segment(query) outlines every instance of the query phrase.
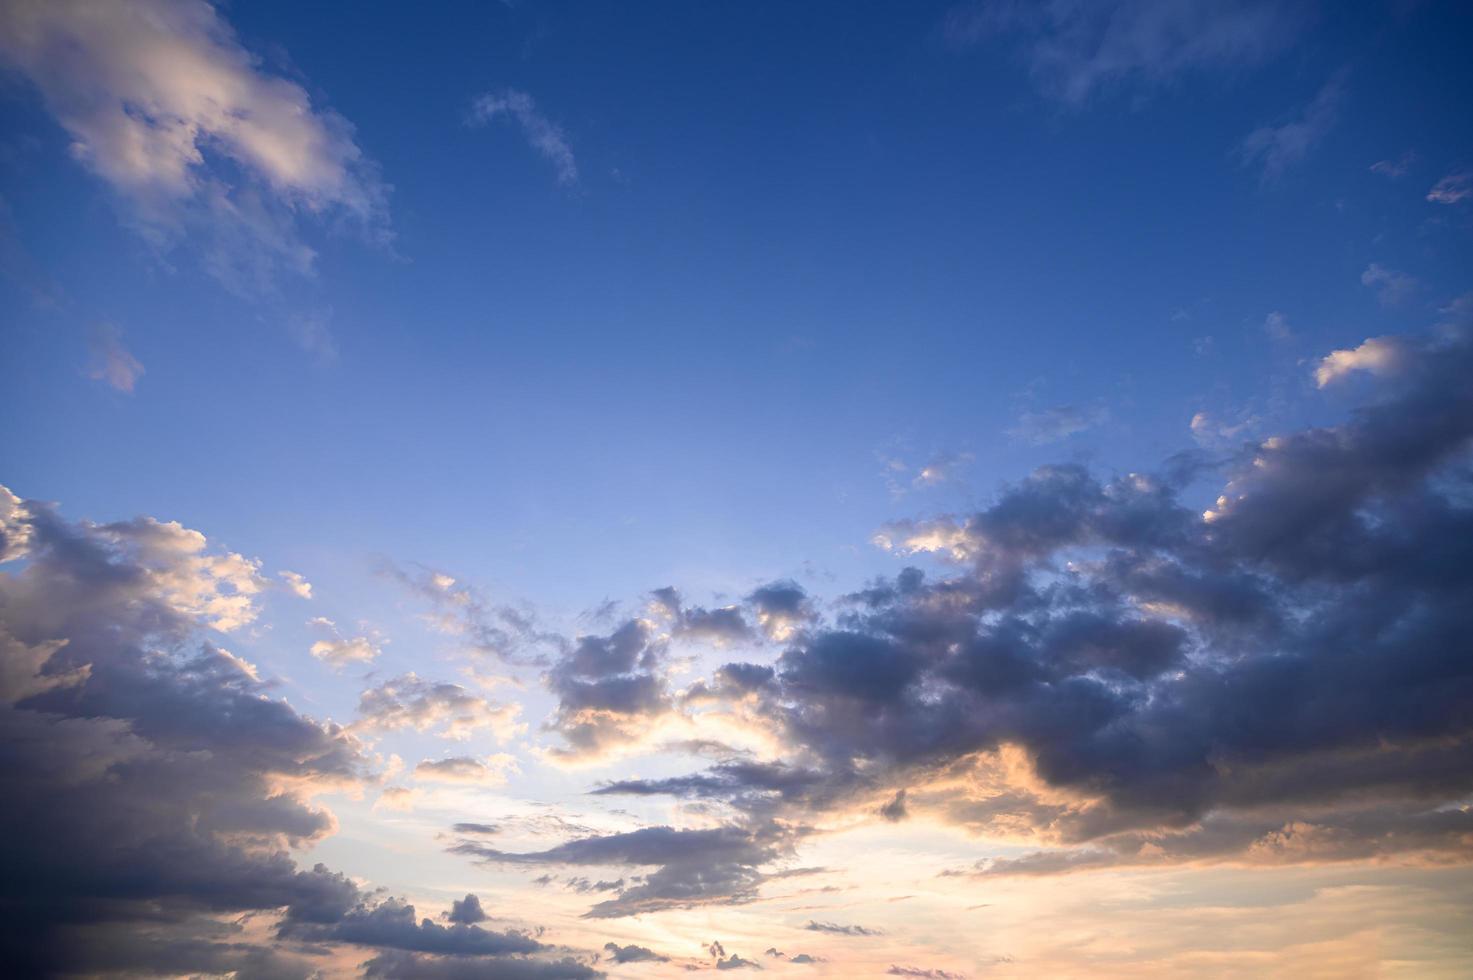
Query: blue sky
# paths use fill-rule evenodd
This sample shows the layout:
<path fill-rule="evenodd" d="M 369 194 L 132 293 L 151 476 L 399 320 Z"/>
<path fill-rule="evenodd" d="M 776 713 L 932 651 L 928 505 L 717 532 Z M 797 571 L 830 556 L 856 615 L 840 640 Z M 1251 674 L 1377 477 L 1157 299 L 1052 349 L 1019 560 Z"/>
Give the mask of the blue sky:
<path fill-rule="evenodd" d="M 297 711 L 351 726 L 376 761 L 359 792 L 334 801 L 341 829 L 317 844 L 329 865 L 431 903 L 449 894 L 364 845 L 387 827 L 375 794 L 398 778 L 387 759 L 444 754 L 433 732 L 366 735 L 362 692 L 406 672 L 448 680 L 467 667 L 513 676 L 525 731 L 499 746 L 522 766 L 495 804 L 579 806 L 593 782 L 689 772 L 702 761 L 652 746 L 572 771 L 546 756 L 570 730 L 578 637 L 612 634 L 623 620 L 665 624 L 661 683 L 687 694 L 725 661 L 777 664 L 793 685 L 826 656 L 822 629 L 865 633 L 842 597 L 918 563 L 932 578 L 992 582 L 975 530 L 1048 464 L 1080 465 L 1101 482 L 1191 470 L 1169 492 L 1185 510 L 1228 512 L 1257 445 L 1288 432 L 1351 432 L 1379 396 L 1320 372 L 1338 350 L 1357 371 L 1425 384 L 1469 320 L 1473 285 L 1473 11 L 1460 3 L 1220 3 L 608 4 L 545 2 L 382 5 L 131 1 L 111 9 L 0 2 L 0 286 L 0 478 L 32 517 L 52 501 L 83 536 L 142 514 L 202 531 L 217 552 L 260 560 L 259 612 L 231 628 L 191 606 L 194 625 L 256 663 Z M 541 656 L 490 665 L 465 652 L 466 632 L 425 618 L 471 596 L 533 615 L 548 635 Z M 936 804 L 935 850 L 953 864 L 1080 840 L 1012 838 Z M 803 590 L 805 625 L 789 636 L 751 624 L 742 643 L 692 625 L 719 607 L 757 625 L 760 587 L 777 581 Z M 993 957 L 895 927 L 896 951 L 973 974 Z M 1094 538 L 1030 571 L 1038 583 L 1098 560 L 1120 543 Z M 825 755 L 791 720 L 766 756 L 797 767 Z M 424 834 L 406 851 L 475 883 L 467 862 Z M 738 926 L 710 918 L 620 940 L 685 942 L 692 958 L 696 933 Z M 1457 454 L 1416 476 L 1457 503 Z M 704 819 L 639 798 L 630 811 L 683 829 Z M 362 638 L 372 658 L 335 663 L 311 644 Z M 1222 637 L 1192 634 L 1197 665 L 1227 654 Z M 652 590 L 674 585 L 685 605 L 643 614 Z M 1015 743 L 1051 786 L 1043 750 L 1020 735 Z M 310 601 L 285 589 L 283 569 L 312 583 Z M 500 868 L 505 899 L 531 876 Z M 545 915 L 575 921 L 572 897 Z M 1303 587 L 1301 566 L 1271 571 Z"/>

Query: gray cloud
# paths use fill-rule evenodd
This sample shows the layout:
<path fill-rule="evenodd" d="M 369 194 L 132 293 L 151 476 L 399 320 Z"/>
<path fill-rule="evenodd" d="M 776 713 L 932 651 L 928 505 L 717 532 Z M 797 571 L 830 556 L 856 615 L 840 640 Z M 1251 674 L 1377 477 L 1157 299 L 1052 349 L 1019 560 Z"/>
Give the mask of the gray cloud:
<path fill-rule="evenodd" d="M 613 942 L 605 943 L 604 949 L 613 962 L 620 964 L 636 962 L 669 962 L 669 957 L 661 955 L 646 947 L 635 945 L 620 945 Z"/>
<path fill-rule="evenodd" d="M 480 957 L 480 968 L 544 950 L 520 933 L 491 933 L 467 924 L 414 923 L 413 908 L 390 898 L 370 904 L 354 882 L 322 865 L 300 870 L 288 850 L 320 840 L 337 826 L 331 813 L 310 803 L 311 792 L 364 784 L 374 778 L 358 740 L 346 729 L 305 718 L 277 696 L 252 664 L 199 637 L 207 625 L 225 633 L 243 628 L 255 619 L 254 596 L 267 587 L 254 561 L 210 548 L 203 534 L 147 518 L 108 524 L 68 523 L 51 507 L 0 489 L 0 555 L 20 566 L 0 573 L 0 792 L 27 805 L 0 809 L 0 904 L 0 954 L 12 971 L 25 974 L 151 972 L 310 975 L 312 964 L 289 949 L 238 941 L 219 931 L 218 916 L 286 909 L 277 932 L 291 942 L 340 942 Z"/>
<path fill-rule="evenodd" d="M 704 829 L 679 830 L 666 826 L 649 827 L 630 832 L 574 839 L 539 852 L 509 852 L 464 839 L 451 847 L 452 852 L 503 865 L 647 867 L 656 869 L 622 888 L 614 898 L 595 904 L 584 917 L 611 918 L 669 909 L 744 902 L 755 897 L 758 886 L 779 872 L 763 872 L 791 851 L 793 833 L 771 825 L 750 827 L 728 826 Z"/>
<path fill-rule="evenodd" d="M 1370 398 L 1338 425 L 1281 435 L 1247 447 L 1231 462 L 1221 495 L 1206 511 L 1187 502 L 1184 486 L 1202 470 L 1171 464 L 1161 476 L 1134 473 L 1102 481 L 1079 465 L 1043 467 L 974 514 L 892 526 L 880 539 L 896 552 L 935 554 L 958 571 L 930 581 L 911 569 L 855 595 L 833 625 L 804 630 L 783 653 L 770 677 L 756 665 L 730 665 L 755 683 L 739 691 L 715 683 L 704 696 L 753 698 L 804 764 L 727 761 L 695 775 L 607 784 L 598 793 L 666 794 L 723 800 L 763 819 L 894 800 L 982 830 L 1009 833 L 1026 826 L 1042 839 L 1083 849 L 1037 859 L 1075 867 L 1140 860 L 1141 849 L 1163 861 L 1429 859 L 1468 860 L 1460 814 L 1448 808 L 1473 789 L 1473 673 L 1457 652 L 1473 644 L 1473 488 L 1468 465 L 1473 437 L 1473 345 L 1457 331 L 1429 337 L 1386 338 L 1326 357 L 1314 372 L 1325 387 L 1365 375 Z M 1034 775 L 1052 790 L 1047 801 L 1025 785 L 978 796 L 955 788 L 926 790 L 932 776 L 963 774 L 1006 746 L 1023 750 Z"/>

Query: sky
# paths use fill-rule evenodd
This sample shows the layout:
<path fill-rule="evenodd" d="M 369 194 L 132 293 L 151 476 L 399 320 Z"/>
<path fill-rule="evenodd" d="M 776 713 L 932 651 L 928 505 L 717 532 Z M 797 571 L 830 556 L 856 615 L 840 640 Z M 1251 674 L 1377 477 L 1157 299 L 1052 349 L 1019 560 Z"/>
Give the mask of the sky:
<path fill-rule="evenodd" d="M 651 978 L 725 969 L 795 977 L 1458 977 L 1473 969 L 1473 324 L 1473 11 L 1465 3 L 1158 0 L 604 4 L 551 0 L 406 5 L 185 0 L 0 0 L 0 788 L 0 956 L 23 976 Z"/>

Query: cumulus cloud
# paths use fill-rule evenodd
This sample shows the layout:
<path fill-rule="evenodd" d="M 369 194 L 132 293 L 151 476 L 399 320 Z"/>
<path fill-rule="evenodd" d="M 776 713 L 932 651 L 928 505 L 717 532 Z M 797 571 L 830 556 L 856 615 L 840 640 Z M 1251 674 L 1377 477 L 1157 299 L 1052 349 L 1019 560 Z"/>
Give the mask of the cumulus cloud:
<path fill-rule="evenodd" d="M 669 962 L 669 957 L 661 955 L 646 947 L 635 945 L 620 945 L 613 942 L 605 943 L 604 950 L 613 962 L 619 964 L 638 962 Z"/>
<path fill-rule="evenodd" d="M 663 794 L 721 803 L 758 820 L 819 821 L 825 813 L 877 812 L 903 796 L 905 808 L 985 833 L 1049 845 L 1040 856 L 990 864 L 987 873 L 1179 862 L 1310 863 L 1334 860 L 1468 861 L 1463 799 L 1473 788 L 1473 732 L 1465 706 L 1473 701 L 1473 674 L 1458 653 L 1473 642 L 1473 517 L 1468 463 L 1473 447 L 1473 344 L 1452 328 L 1427 336 L 1376 338 L 1315 364 L 1316 381 L 1326 386 L 1355 371 L 1367 374 L 1366 399 L 1341 424 L 1287 433 L 1244 446 L 1230 461 L 1221 494 L 1205 512 L 1183 490 L 1202 469 L 1098 477 L 1079 465 L 1044 466 L 976 512 L 893 526 L 884 537 L 895 550 L 935 554 L 954 572 L 931 579 L 912 569 L 854 595 L 837 621 L 808 626 L 751 686 L 711 696 L 745 699 L 783 735 L 783 758 L 720 763 L 700 773 L 606 783 L 598 793 Z M 744 676 L 766 665 L 739 664 Z"/>
<path fill-rule="evenodd" d="M 110 186 L 125 205 L 132 220 L 152 242 L 165 247 L 193 231 L 202 234 L 204 266 L 223 281 L 239 289 L 267 284 L 277 270 L 310 271 L 315 255 L 294 231 L 297 216 L 346 216 L 384 236 L 385 191 L 342 117 L 314 105 L 302 86 L 264 70 L 210 3 L 199 0 L 137 0 L 99 5 L 79 0 L 18 0 L 0 7 L 0 61 L 27 78 L 71 139 L 71 155 Z"/>
<path fill-rule="evenodd" d="M 1345 78 L 1343 72 L 1332 77 L 1320 90 L 1314 98 L 1295 115 L 1283 123 L 1261 127 L 1245 138 L 1239 149 L 1244 164 L 1260 166 L 1263 179 L 1268 182 L 1279 178 L 1285 170 L 1303 160 L 1328 134 L 1337 121 L 1345 89 Z"/>
<path fill-rule="evenodd" d="M 103 382 L 118 391 L 131 394 L 139 377 L 144 373 L 144 367 L 123 344 L 120 331 L 113 324 L 101 323 L 94 326 L 88 336 L 88 361 L 87 374 L 89 378 Z"/>
<path fill-rule="evenodd" d="M 0 709 L 5 757 L 0 776 L 6 798 L 28 800 L 0 816 L 7 915 L 0 936 L 7 964 L 23 972 L 56 973 L 86 955 L 89 969 L 108 971 L 105 952 L 142 921 L 158 922 L 161 908 L 177 923 L 215 911 L 271 909 L 318 895 L 326 883 L 323 870 L 298 871 L 285 847 L 319 840 L 336 826 L 332 814 L 309 803 L 311 788 L 358 783 L 368 768 L 355 741 L 339 727 L 315 723 L 269 695 L 253 667 L 197 636 L 202 629 L 237 629 L 254 619 L 255 563 L 212 550 L 199 533 L 147 518 L 116 524 L 68 523 L 51 506 L 25 500 L 4 519 L 9 559 L 25 558 L 24 566 L 0 574 L 0 674 L 10 705 Z M 178 973 L 246 959 L 243 951 L 204 942 L 191 953 L 161 939 L 162 946 L 126 953 L 174 962 Z"/>
<path fill-rule="evenodd" d="M 489 932 L 470 922 L 479 903 L 457 902 L 450 926 L 417 920 L 412 907 L 321 866 L 299 869 L 291 852 L 321 840 L 337 828 L 334 814 L 312 802 L 320 791 L 360 789 L 377 778 L 359 740 L 342 727 L 308 718 L 277 697 L 253 665 L 215 644 L 218 633 L 242 630 L 256 619 L 255 596 L 262 585 L 255 562 L 215 548 L 198 532 L 147 517 L 108 524 L 64 521 L 56 507 L 0 490 L 0 553 L 10 565 L 0 570 L 0 794 L 27 805 L 0 809 L 0 901 L 9 912 L 0 922 L 0 954 L 10 971 L 26 975 L 209 974 L 312 976 L 318 968 L 301 944 L 313 944 L 316 956 L 342 942 L 384 951 L 426 958 L 424 976 L 441 967 L 497 976 L 596 976 L 522 932 Z M 251 939 L 218 919 L 255 914 L 276 927 Z"/>
<path fill-rule="evenodd" d="M 307 599 L 312 599 L 312 585 L 301 574 L 291 571 L 280 571 L 278 576 L 289 590 L 300 598 Z"/>
<path fill-rule="evenodd" d="M 1287 5 L 1258 0 L 1235 0 L 1223 4 L 1206 0 L 1106 0 L 1102 2 L 1018 3 L 1007 0 L 981 0 L 953 8 L 945 22 L 945 35 L 954 45 L 969 46 L 992 37 L 1016 37 L 1022 41 L 1024 57 L 1036 82 L 1046 94 L 1072 104 L 1083 103 L 1099 90 L 1130 83 L 1158 86 L 1183 73 L 1255 65 L 1280 52 L 1294 39 L 1303 23 L 1302 13 Z"/>
<path fill-rule="evenodd" d="M 532 97 L 524 92 L 508 89 L 502 92 L 484 94 L 472 102 L 469 120 L 472 125 L 482 126 L 500 117 L 509 118 L 517 124 L 530 145 L 553 167 L 559 184 L 570 185 L 578 182 L 578 168 L 570 145 L 562 129 L 539 112 Z"/>
<path fill-rule="evenodd" d="M 1360 371 L 1378 375 L 1392 374 L 1403 367 L 1410 357 L 1401 338 L 1393 337 L 1369 338 L 1356 348 L 1333 351 L 1322 359 L 1315 370 L 1315 379 L 1318 386 L 1322 388 L 1350 374 Z"/>

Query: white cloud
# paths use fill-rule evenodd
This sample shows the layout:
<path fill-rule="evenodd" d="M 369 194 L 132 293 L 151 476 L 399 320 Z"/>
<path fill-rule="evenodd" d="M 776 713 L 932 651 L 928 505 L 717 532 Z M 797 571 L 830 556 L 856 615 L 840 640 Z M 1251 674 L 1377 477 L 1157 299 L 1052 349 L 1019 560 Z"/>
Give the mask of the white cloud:
<path fill-rule="evenodd" d="M 110 323 L 98 323 L 89 331 L 88 342 L 89 361 L 86 374 L 90 379 L 102 381 L 116 390 L 131 394 L 138 379 L 145 371 L 143 366 L 122 343 L 120 331 Z"/>
<path fill-rule="evenodd" d="M 1321 360 L 1315 372 L 1317 386 L 1322 388 L 1354 372 L 1363 371 L 1378 375 L 1392 374 L 1405 364 L 1405 351 L 1394 337 L 1370 338 L 1354 349 L 1343 349 L 1334 351 Z"/>
<path fill-rule="evenodd" d="M 207 237 L 201 258 L 206 268 L 228 284 L 242 289 L 284 267 L 310 271 L 314 254 L 295 234 L 296 215 L 347 214 L 384 237 L 384 188 L 352 137 L 352 127 L 338 115 L 315 107 L 301 85 L 268 73 L 240 44 L 231 28 L 206 0 L 12 0 L 0 6 L 0 61 L 29 79 L 71 140 L 71 155 L 116 191 L 142 232 L 156 245 L 169 246 L 194 229 Z"/>
<path fill-rule="evenodd" d="M 280 571 L 279 576 L 293 593 L 304 599 L 312 599 L 312 585 L 301 574 L 291 571 Z"/>
<path fill-rule="evenodd" d="M 527 93 L 509 89 L 500 93 L 482 95 L 473 102 L 469 120 L 471 125 L 483 125 L 503 114 L 517 121 L 527 141 L 553 166 L 560 184 L 575 184 L 578 180 L 578 170 L 572 150 L 561 128 L 538 112 L 533 98 Z"/>
<path fill-rule="evenodd" d="M 357 663 L 368 663 L 376 659 L 381 650 L 369 636 L 343 637 L 332 621 L 321 617 L 316 617 L 308 621 L 309 626 L 330 631 L 332 637 L 314 642 L 309 650 L 313 657 L 338 669 Z"/>
<path fill-rule="evenodd" d="M 1250 134 L 1242 143 L 1240 152 L 1245 164 L 1261 164 L 1264 181 L 1275 180 L 1290 166 L 1302 160 L 1332 129 L 1338 117 L 1345 86 L 1343 71 L 1331 78 L 1297 116 L 1280 125 L 1262 127 Z"/>
<path fill-rule="evenodd" d="M 1426 199 L 1430 202 L 1446 204 L 1456 204 L 1473 197 L 1473 172 L 1451 173 L 1439 180 L 1428 193 Z"/>

